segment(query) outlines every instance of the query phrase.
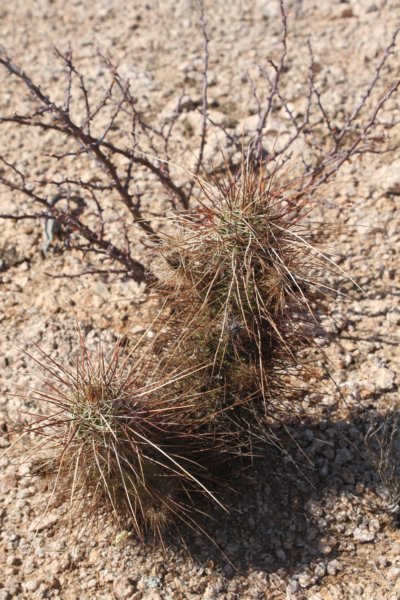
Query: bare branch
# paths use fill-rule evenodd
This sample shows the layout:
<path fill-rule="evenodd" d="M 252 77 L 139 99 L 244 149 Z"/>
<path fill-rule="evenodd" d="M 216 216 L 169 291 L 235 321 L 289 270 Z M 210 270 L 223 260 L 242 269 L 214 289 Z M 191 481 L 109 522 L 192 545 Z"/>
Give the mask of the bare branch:
<path fill-rule="evenodd" d="M 108 272 L 128 274 L 138 282 L 155 280 L 142 263 L 132 256 L 138 230 L 144 234 L 138 241 L 145 247 L 147 238 L 152 249 L 161 242 L 154 217 L 158 217 L 157 207 L 149 206 L 147 182 L 143 184 L 143 172 L 151 173 L 156 189 L 149 190 L 157 195 L 160 189 L 165 192 L 174 212 L 189 208 L 191 198 L 198 183 L 211 126 L 218 128 L 232 149 L 219 165 L 211 165 L 207 175 L 218 178 L 226 169 L 235 172 L 233 151 L 240 151 L 255 169 L 265 157 L 269 161 L 271 178 L 296 155 L 304 173 L 293 184 L 300 193 L 306 189 L 308 196 L 334 176 L 345 163 L 353 157 L 367 153 L 381 154 L 392 150 L 381 130 L 380 113 L 400 85 L 397 80 L 373 105 L 372 98 L 396 44 L 400 28 L 394 32 L 364 92 L 341 127 L 336 124 L 322 101 L 324 91 L 315 82 L 316 65 L 311 42 L 307 42 L 309 59 L 300 111 L 293 107 L 293 98 L 286 92 L 284 77 L 288 52 L 288 23 L 284 0 L 278 0 L 282 24 L 277 59 L 268 59 L 268 68 L 258 70 L 268 89 L 265 96 L 260 93 L 255 82 L 248 77 L 256 108 L 258 122 L 249 149 L 243 148 L 243 139 L 222 124 L 215 123 L 209 116 L 209 40 L 204 0 L 197 0 L 203 45 L 201 124 L 196 162 L 186 182 L 177 182 L 172 174 L 172 133 L 182 111 L 184 94 L 180 93 L 174 113 L 163 121 L 146 118 L 140 108 L 138 96 L 110 58 L 99 55 L 107 68 L 110 78 L 99 98 L 94 96 L 73 58 L 71 51 L 55 54 L 65 67 L 65 90 L 63 103 L 56 102 L 0 49 L 0 64 L 29 91 L 33 109 L 0 116 L 0 123 L 18 127 L 35 128 L 41 132 L 52 132 L 60 147 L 46 151 L 46 156 L 56 162 L 59 177 L 31 180 L 16 162 L 5 156 L 0 156 L 0 184 L 26 198 L 32 210 L 23 206 L 13 214 L 4 210 L 0 218 L 20 220 L 29 219 L 42 219 L 46 227 L 59 223 L 65 248 L 76 250 L 91 258 L 110 261 Z M 289 129 L 268 152 L 263 149 L 263 134 L 274 111 L 282 111 Z M 99 167 L 97 175 L 88 181 L 81 179 L 81 171 L 63 176 L 63 168 L 71 165 L 71 157 L 77 168 L 91 159 Z M 83 200 L 82 213 L 75 208 L 73 201 L 77 196 Z M 298 149 L 300 140 L 307 149 L 307 154 Z M 59 198 L 65 199 L 65 208 L 57 204 Z M 98 266 L 94 265 L 84 272 L 95 272 Z M 121 141 L 122 137 L 116 130 L 125 133 L 125 141 Z M 124 143 L 130 133 L 131 144 Z M 368 107 L 370 113 L 361 120 Z M 46 240 L 46 249 L 52 241 Z"/>
<path fill-rule="evenodd" d="M 203 159 L 204 151 L 207 139 L 208 102 L 208 89 L 209 85 L 208 81 L 209 61 L 209 39 L 207 31 L 207 25 L 205 17 L 204 4 L 204 0 L 198 0 L 200 15 L 200 21 L 203 40 L 203 83 L 202 106 L 201 112 L 202 114 L 202 120 L 200 136 L 200 141 L 197 160 L 194 169 L 193 174 L 194 176 L 189 187 L 188 198 L 190 198 L 198 175 L 199 174 Z"/>
<path fill-rule="evenodd" d="M 271 83 L 270 92 L 264 107 L 263 109 L 260 102 L 259 104 L 259 121 L 257 127 L 254 145 L 255 160 L 259 159 L 262 155 L 262 133 L 270 114 L 275 97 L 279 89 L 280 81 L 284 68 L 287 51 L 287 18 L 283 0 L 279 0 L 282 28 L 280 43 L 282 48 L 279 61 L 276 65 L 270 58 L 268 62 L 274 71 L 274 77 Z"/>
<path fill-rule="evenodd" d="M 400 26 L 395 31 L 389 44 L 386 48 L 379 63 L 376 68 L 375 74 L 363 95 L 351 114 L 348 118 L 344 127 L 338 137 L 340 142 L 340 140 L 351 125 L 357 118 L 361 111 L 365 106 L 367 101 L 381 76 L 382 70 L 391 54 L 393 49 L 396 45 L 396 41 L 400 31 Z"/>

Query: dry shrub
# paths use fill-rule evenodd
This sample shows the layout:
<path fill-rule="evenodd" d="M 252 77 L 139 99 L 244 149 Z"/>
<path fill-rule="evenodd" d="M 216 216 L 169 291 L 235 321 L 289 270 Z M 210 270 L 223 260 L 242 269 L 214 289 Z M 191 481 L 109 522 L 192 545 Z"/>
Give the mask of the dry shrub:
<path fill-rule="evenodd" d="M 302 106 L 294 111 L 292 93 L 288 91 L 288 20 L 283 0 L 279 0 L 281 28 L 277 57 L 267 59 L 266 67 L 260 70 L 259 88 L 250 80 L 257 123 L 255 129 L 241 133 L 214 123 L 209 113 L 209 43 L 204 6 L 199 0 L 199 23 L 203 41 L 202 98 L 199 108 L 198 148 L 185 147 L 183 152 L 177 125 L 180 117 L 186 110 L 183 94 L 176 96 L 176 107 L 171 116 L 163 117 L 157 109 L 142 110 L 135 91 L 109 57 L 99 56 L 107 77 L 104 93 L 93 91 L 71 52 L 56 52 L 63 74 L 55 89 L 47 89 L 29 75 L 29 63 L 24 70 L 0 46 L 0 66 L 12 81 L 12 95 L 15 101 L 10 110 L 0 115 L 0 125 L 7 140 L 13 139 L 11 133 L 21 128 L 27 133 L 26 141 L 33 140 L 30 152 L 33 161 L 26 165 L 15 152 L 10 152 L 11 144 L 0 149 L 0 190 L 8 201 L 0 211 L 0 219 L 43 221 L 45 228 L 42 252 L 45 258 L 54 241 L 53 234 L 57 226 L 63 249 L 76 253 L 85 260 L 80 270 L 56 275 L 66 277 L 100 273 L 104 276 L 126 276 L 140 283 L 154 284 L 154 274 L 148 268 L 148 246 L 160 243 L 159 220 L 169 211 L 177 215 L 194 207 L 200 177 L 212 170 L 226 173 L 226 166 L 233 168 L 242 152 L 243 137 L 249 145 L 255 166 L 265 154 L 274 166 L 273 170 L 282 172 L 292 158 L 296 156 L 296 175 L 305 175 L 313 191 L 336 177 L 343 165 L 368 153 L 379 154 L 396 149 L 388 143 L 388 134 L 398 121 L 388 124 L 381 115 L 398 89 L 399 81 L 394 79 L 379 96 L 376 90 L 389 70 L 400 28 L 396 29 L 377 62 L 375 69 L 359 97 L 348 107 L 325 105 L 325 96 L 331 82 L 317 72 L 322 70 L 313 52 L 311 42 L 297 51 L 308 54 L 308 65 L 304 76 Z M 228 143 L 232 155 L 227 157 L 227 164 L 210 165 L 204 160 L 206 144 L 217 135 Z M 281 136 L 271 147 L 263 137 L 274 114 L 283 116 Z M 49 171 L 58 175 L 35 177 L 35 158 L 42 152 L 50 162 Z M 38 139 L 32 136 L 34 130 L 46 135 L 46 145 L 40 149 Z M 189 167 L 194 154 L 196 165 Z M 74 200 L 79 198 L 79 211 Z M 143 184 L 150 176 L 151 184 Z"/>

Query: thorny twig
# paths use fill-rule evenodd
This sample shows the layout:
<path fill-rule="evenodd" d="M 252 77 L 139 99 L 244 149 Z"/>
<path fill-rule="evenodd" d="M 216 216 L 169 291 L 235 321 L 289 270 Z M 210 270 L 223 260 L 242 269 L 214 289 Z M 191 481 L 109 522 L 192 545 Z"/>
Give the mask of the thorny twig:
<path fill-rule="evenodd" d="M 207 30 L 207 24 L 205 19 L 204 4 L 202 0 L 199 0 L 200 20 L 203 39 L 204 58 L 203 69 L 203 82 L 202 105 L 202 121 L 199 147 L 197 160 L 194 169 L 194 178 L 193 178 L 189 188 L 189 196 L 191 196 L 194 187 L 202 165 L 205 147 L 207 139 L 208 102 L 208 94 L 209 52 L 209 40 Z"/>
<path fill-rule="evenodd" d="M 254 152 L 256 160 L 262 156 L 262 133 L 271 111 L 275 97 L 278 93 L 280 84 L 280 81 L 284 68 L 287 51 L 287 17 L 283 0 L 279 0 L 282 28 L 281 38 L 280 42 L 282 47 L 281 55 L 277 64 L 269 58 L 268 62 L 274 71 L 274 75 L 273 79 L 270 83 L 270 90 L 267 98 L 264 103 L 258 102 L 258 112 L 259 118 L 254 143 Z M 257 95 L 255 92 L 254 94 L 257 100 Z"/>

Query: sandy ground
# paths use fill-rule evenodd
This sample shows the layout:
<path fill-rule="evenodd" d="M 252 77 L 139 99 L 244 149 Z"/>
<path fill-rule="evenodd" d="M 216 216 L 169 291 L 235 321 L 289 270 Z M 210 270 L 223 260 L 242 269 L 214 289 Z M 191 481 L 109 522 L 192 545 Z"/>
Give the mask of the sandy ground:
<path fill-rule="evenodd" d="M 125 542 L 111 527 L 84 535 L 76 543 L 64 538 L 58 524 L 65 506 L 50 512 L 40 521 L 49 494 L 29 460 L 16 467 L 18 453 L 11 448 L 7 429 L 23 410 L 32 409 L 29 394 L 24 400 L 7 395 L 36 383 L 35 371 L 20 348 L 30 350 L 35 342 L 59 361 L 73 353 L 75 312 L 91 345 L 100 337 L 109 344 L 128 323 L 139 327 L 145 309 L 143 291 L 135 282 L 89 277 L 68 280 L 50 278 L 46 273 L 75 272 L 80 259 L 54 250 L 42 257 L 43 232 L 41 224 L 0 222 L 0 362 L 1 368 L 0 445 L 8 451 L 0 460 L 0 599 L 27 598 L 172 600 L 277 598 L 317 600 L 367 598 L 400 599 L 400 538 L 395 516 L 388 509 L 394 498 L 364 451 L 363 436 L 373 420 L 379 425 L 389 421 L 388 412 L 399 408 L 399 225 L 400 157 L 398 153 L 367 157 L 346 166 L 337 181 L 326 189 L 323 219 L 336 225 L 335 234 L 327 233 L 323 243 L 334 248 L 341 266 L 364 291 L 332 274 L 326 277 L 332 286 L 348 293 L 333 300 L 324 345 L 334 383 L 306 396 L 301 427 L 291 431 L 303 453 L 293 450 L 302 472 L 295 470 L 273 451 L 257 465 L 231 516 L 210 509 L 215 520 L 204 523 L 225 555 L 205 538 L 187 532 L 187 549 L 170 541 L 165 552 L 144 547 L 131 536 Z M 154 114 L 167 113 L 183 86 L 195 105 L 201 95 L 202 40 L 196 4 L 190 0 L 132 1 L 123 6 L 114 0 L 88 2 L 51 0 L 19 1 L 0 6 L 1 42 L 13 58 L 57 97 L 60 68 L 52 48 L 72 49 L 78 65 L 86 74 L 92 90 L 101 92 L 105 75 L 96 50 L 109 54 L 132 81 L 141 106 Z M 345 109 L 361 94 L 400 19 L 400 3 L 393 0 L 350 0 L 346 2 L 288 2 L 290 41 L 287 81 L 295 109 L 301 101 L 307 59 L 306 40 L 311 36 L 328 106 Z M 216 2 L 205 2 L 210 40 L 210 96 L 215 117 L 240 132 L 249 122 L 254 107 L 247 73 L 258 83 L 258 66 L 277 50 L 280 28 L 278 6 L 271 0 Z M 54 168 L 44 154 L 39 134 L 3 127 L 0 147 L 38 178 Z M 11 80 L 1 73 L 0 110 L 3 115 L 23 103 Z M 196 143 L 198 115 L 189 102 L 182 126 L 189 146 Z M 398 49 L 376 90 L 380 93 L 399 76 Z M 0 190 L 1 209 L 26 201 L 10 191 Z M 394 97 L 382 117 L 390 123 L 399 115 L 399 101 Z M 220 142 L 212 139 L 207 149 L 209 159 L 217 156 Z M 399 126 L 390 130 L 392 143 L 400 141 Z M 280 125 L 277 117 L 268 135 L 276 136 Z"/>

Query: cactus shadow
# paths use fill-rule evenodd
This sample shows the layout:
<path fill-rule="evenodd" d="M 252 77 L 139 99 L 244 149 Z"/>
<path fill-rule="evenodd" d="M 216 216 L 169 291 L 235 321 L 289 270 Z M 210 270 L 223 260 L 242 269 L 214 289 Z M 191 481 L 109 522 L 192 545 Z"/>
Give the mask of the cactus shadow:
<path fill-rule="evenodd" d="M 386 416 L 357 413 L 345 421 L 325 419 L 320 421 L 305 420 L 300 424 L 293 422 L 286 423 L 283 430 L 276 431 L 285 452 L 272 445 L 264 446 L 261 455 L 242 477 L 238 494 L 228 493 L 220 500 L 233 509 L 227 514 L 213 508 L 200 524 L 207 535 L 195 534 L 191 531 L 181 532 L 187 550 L 200 565 L 210 561 L 228 577 L 254 570 L 270 574 L 279 570 L 291 574 L 297 573 L 312 562 L 332 560 L 340 553 L 340 545 L 344 538 L 344 531 L 338 531 L 335 510 L 337 501 L 346 497 L 354 504 L 361 506 L 366 492 L 370 491 L 377 501 L 389 507 L 397 484 L 400 504 L 400 417 L 398 412 Z M 392 439 L 390 459 L 386 465 L 387 482 L 376 460 L 382 447 Z M 365 437 L 368 432 L 373 433 L 366 449 Z"/>

